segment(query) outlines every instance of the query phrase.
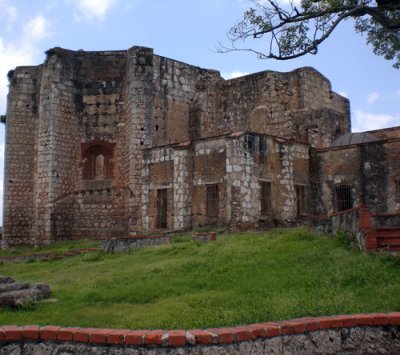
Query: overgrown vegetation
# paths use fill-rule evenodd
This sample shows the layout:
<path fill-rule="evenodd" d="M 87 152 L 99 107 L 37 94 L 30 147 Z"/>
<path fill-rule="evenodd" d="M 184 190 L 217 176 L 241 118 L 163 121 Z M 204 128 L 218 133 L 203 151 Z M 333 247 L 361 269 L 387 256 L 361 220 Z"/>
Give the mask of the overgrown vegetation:
<path fill-rule="evenodd" d="M 345 245 L 341 239 L 315 236 L 300 228 L 263 233 L 252 232 L 247 233 L 219 235 L 216 242 L 206 243 L 195 243 L 182 237 L 176 238 L 172 244 L 136 250 L 129 253 L 115 254 L 91 253 L 54 261 L 41 261 L 30 263 L 4 264 L 0 266 L 0 274 L 8 275 L 18 280 L 32 282 L 44 282 L 50 284 L 57 302 L 38 304 L 27 309 L 14 310 L 8 309 L 0 311 L 0 324 L 51 324 L 67 326 L 114 327 L 144 329 L 199 328 L 219 326 L 228 326 L 309 316 L 350 313 L 400 311 L 400 258 L 384 255 L 365 255 Z"/>
<path fill-rule="evenodd" d="M 99 247 L 99 241 L 88 240 L 86 241 L 67 241 L 59 242 L 54 244 L 44 245 L 40 247 L 34 248 L 28 246 L 24 247 L 13 247 L 9 249 L 5 250 L 0 250 L 0 257 L 5 256 L 13 256 L 26 254 L 30 254 L 35 253 L 33 254 L 48 253 L 61 253 L 72 250 L 77 249 L 90 248 L 95 247 Z"/>

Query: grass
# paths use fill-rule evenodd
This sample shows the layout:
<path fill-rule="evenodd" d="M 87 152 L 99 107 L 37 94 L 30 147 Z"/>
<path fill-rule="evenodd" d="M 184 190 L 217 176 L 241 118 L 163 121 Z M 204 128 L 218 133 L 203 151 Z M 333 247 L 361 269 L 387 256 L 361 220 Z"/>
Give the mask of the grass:
<path fill-rule="evenodd" d="M 379 255 L 364 255 L 344 243 L 342 239 L 326 238 L 313 235 L 302 229 L 288 229 L 265 233 L 253 232 L 218 236 L 216 242 L 205 244 L 178 238 L 173 244 L 147 248 L 119 254 L 106 254 L 95 252 L 59 260 L 0 265 L 0 274 L 10 276 L 21 281 L 50 283 L 56 303 L 41 303 L 22 310 L 6 309 L 0 311 L 0 324 L 27 324 L 148 329 L 198 328 L 228 326 L 286 319 L 297 317 L 366 312 L 400 311 L 400 258 L 391 256 Z"/>
<path fill-rule="evenodd" d="M 0 250 L 0 257 L 7 256 L 14 256 L 26 254 L 30 254 L 35 253 L 35 254 L 46 253 L 61 253 L 69 251 L 69 250 L 86 248 L 97 247 L 99 246 L 99 241 L 87 240 L 85 241 L 66 241 L 58 242 L 54 244 L 44 245 L 40 247 L 34 248 L 28 246 L 24 247 L 13 247 L 6 250 Z"/>

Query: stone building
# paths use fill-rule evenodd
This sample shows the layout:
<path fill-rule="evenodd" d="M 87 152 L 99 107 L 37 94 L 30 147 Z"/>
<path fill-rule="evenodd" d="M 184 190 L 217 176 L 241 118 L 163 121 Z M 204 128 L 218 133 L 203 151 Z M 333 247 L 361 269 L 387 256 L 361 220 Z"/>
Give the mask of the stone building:
<path fill-rule="evenodd" d="M 348 100 L 332 91 L 330 82 L 313 68 L 306 67 L 287 73 L 266 71 L 231 80 L 224 80 L 217 71 L 204 69 L 156 55 L 149 48 L 134 47 L 126 51 L 85 52 L 56 48 L 49 50 L 44 64 L 30 67 L 19 67 L 9 73 L 10 86 L 7 114 L 3 246 L 27 244 L 37 245 L 60 239 L 109 237 L 187 229 L 204 225 L 225 225 L 231 228 L 248 228 L 303 223 L 309 212 L 320 215 L 330 213 L 338 208 L 336 196 L 350 200 L 348 207 L 358 204 L 373 204 L 381 211 L 397 210 L 399 202 L 395 194 L 400 185 L 399 180 L 390 180 L 391 173 L 397 174 L 398 130 L 373 132 L 367 136 L 367 142 L 346 143 L 344 137 L 351 132 Z M 382 157 L 393 162 L 390 166 L 385 165 Z M 378 182 L 385 179 L 384 187 Z"/>

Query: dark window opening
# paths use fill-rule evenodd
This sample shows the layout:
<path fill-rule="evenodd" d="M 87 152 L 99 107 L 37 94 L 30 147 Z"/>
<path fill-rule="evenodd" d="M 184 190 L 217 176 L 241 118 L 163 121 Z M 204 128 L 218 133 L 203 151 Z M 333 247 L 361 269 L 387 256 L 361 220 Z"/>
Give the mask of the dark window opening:
<path fill-rule="evenodd" d="M 261 211 L 261 215 L 266 215 L 271 213 L 272 211 L 272 205 L 271 200 L 272 202 L 271 187 L 271 183 L 269 182 L 261 181 L 260 184 L 260 193 Z"/>
<path fill-rule="evenodd" d="M 340 185 L 335 187 L 335 197 L 336 211 L 338 212 L 353 208 L 352 192 L 351 187 L 347 185 Z"/>
<path fill-rule="evenodd" d="M 245 138 L 245 146 L 246 150 L 250 152 L 250 153 L 254 153 L 255 151 L 255 137 L 251 135 L 246 135 Z"/>
<path fill-rule="evenodd" d="M 206 185 L 206 213 L 207 217 L 211 218 L 215 218 L 218 217 L 219 211 L 219 191 L 218 184 L 208 184 L 210 185 Z"/>
<path fill-rule="evenodd" d="M 259 149 L 260 155 L 265 155 L 267 152 L 267 144 L 266 137 L 262 136 L 260 138 L 259 145 Z"/>
<path fill-rule="evenodd" d="M 266 162 L 267 152 L 267 144 L 266 137 L 262 136 L 260 136 L 259 145 L 259 149 L 260 161 L 261 163 L 265 163 Z"/>
<path fill-rule="evenodd" d="M 397 200 L 400 201 L 400 179 L 396 179 L 395 182 L 395 186 L 396 192 L 395 190 Z"/>
<path fill-rule="evenodd" d="M 163 188 L 165 189 L 158 189 L 157 192 L 157 215 L 156 228 L 163 229 L 167 228 L 167 212 L 168 210 L 167 205 L 168 201 L 167 196 L 167 189 Z"/>
<path fill-rule="evenodd" d="M 297 216 L 300 216 L 306 214 L 306 191 L 305 186 L 300 185 L 296 185 L 295 187 L 296 193 Z"/>

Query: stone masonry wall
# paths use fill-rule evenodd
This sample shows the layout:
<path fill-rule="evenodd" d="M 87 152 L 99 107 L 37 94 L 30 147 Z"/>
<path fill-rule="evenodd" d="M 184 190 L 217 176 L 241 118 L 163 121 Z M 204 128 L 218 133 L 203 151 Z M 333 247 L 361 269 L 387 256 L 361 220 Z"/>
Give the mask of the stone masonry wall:
<path fill-rule="evenodd" d="M 398 139 L 388 141 L 374 142 L 366 144 L 359 144 L 331 149 L 316 150 L 312 155 L 313 166 L 311 173 L 313 177 L 312 197 L 314 214 L 321 215 L 328 215 L 335 212 L 335 199 L 334 192 L 335 186 L 346 185 L 351 187 L 354 207 L 364 205 L 369 207 L 373 213 L 394 213 L 399 211 L 400 202 L 398 184 L 400 173 L 399 159 L 400 155 L 400 141 Z"/>
<path fill-rule="evenodd" d="M 192 222 L 192 227 L 207 225 L 225 225 L 228 221 L 226 212 L 230 204 L 227 195 L 226 168 L 225 164 L 226 158 L 226 146 L 225 137 L 219 137 L 212 140 L 202 140 L 195 142 L 193 147 L 192 180 Z M 218 185 L 218 217 L 211 217 L 207 215 L 207 201 L 206 190 L 208 185 Z"/>
<path fill-rule="evenodd" d="M 4 198 L 4 206 L 3 233 L 4 237 L 3 242 L 4 246 L 29 242 L 32 236 L 32 230 L 34 222 L 34 216 L 32 212 L 34 208 L 34 184 L 36 160 L 35 148 L 36 142 L 36 135 L 32 134 L 37 129 L 36 113 L 38 109 L 38 98 L 36 94 L 39 83 L 41 67 L 21 67 L 9 74 L 11 82 L 7 108 L 7 123 L 5 153 Z"/>
<path fill-rule="evenodd" d="M 201 330 L 129 330 L 125 329 L 65 328 L 57 326 L 27 326 L 23 327 L 9 326 L 0 326 L 0 354 L 90 354 L 94 355 L 107 354 L 190 354 L 194 355 L 207 354 L 347 354 L 396 354 L 400 352 L 400 338 L 399 333 L 400 315 L 397 311 L 389 314 L 378 313 L 309 318 L 305 318 L 276 322 L 271 322 L 226 328 L 217 328 Z"/>
<path fill-rule="evenodd" d="M 258 73 L 225 82 L 225 90 L 227 111 L 224 118 L 219 119 L 227 121 L 235 117 L 240 118 L 241 123 L 237 125 L 236 130 L 246 130 L 258 133 L 281 137 L 307 143 L 310 141 L 309 136 L 311 130 L 316 131 L 321 138 L 317 143 L 319 147 L 327 147 L 336 136 L 348 132 L 350 128 L 348 117 L 349 113 L 349 105 L 348 100 L 332 92 L 329 81 L 319 73 L 311 68 L 301 68 L 289 73 L 269 72 Z"/>
<path fill-rule="evenodd" d="M 174 151 L 174 181 L 173 185 L 174 197 L 174 224 L 173 226 L 174 230 L 183 230 L 191 228 L 191 207 L 192 203 L 191 194 L 192 170 L 191 161 L 191 150 L 190 143 L 189 142 L 179 145 Z"/>
<path fill-rule="evenodd" d="M 144 179 L 142 203 L 142 208 L 145 213 L 143 228 L 144 231 L 149 231 L 158 229 L 158 223 L 157 194 L 159 189 L 167 189 L 167 204 L 166 209 L 168 217 L 167 218 L 167 229 L 173 229 L 174 221 L 171 213 L 174 207 L 174 150 L 170 147 L 163 147 L 165 148 L 153 149 L 146 152 L 144 160 Z"/>
<path fill-rule="evenodd" d="M 160 227 L 157 212 L 158 189 L 166 188 L 167 219 L 162 228 L 183 229 L 206 224 L 228 224 L 244 228 L 258 225 L 260 217 L 260 180 L 271 182 L 274 211 L 269 218 L 287 224 L 296 220 L 295 186 L 308 186 L 308 160 L 303 143 L 316 147 L 326 147 L 338 135 L 350 130 L 348 100 L 332 92 L 329 81 L 312 68 L 302 68 L 289 73 L 265 72 L 225 81 L 217 71 L 204 69 L 155 55 L 151 48 L 133 47 L 126 51 L 85 52 L 54 48 L 48 51 L 46 61 L 42 66 L 17 68 L 12 78 L 8 110 L 3 244 L 42 244 L 55 239 L 109 236 L 120 234 L 133 235 Z M 207 211 L 206 194 L 208 184 L 218 184 L 218 213 Z M 266 137 L 266 157 L 260 155 L 261 136 Z M 156 159 L 157 151 L 169 152 L 168 159 Z M 253 147 L 246 146 L 248 135 L 253 136 Z M 252 132 L 242 136 L 237 132 Z"/>
<path fill-rule="evenodd" d="M 76 104 L 75 97 L 76 89 L 74 85 L 76 64 L 73 57 L 64 52 L 50 52 L 42 71 L 38 112 L 37 151 L 37 169 L 35 179 L 35 196 L 34 201 L 35 207 L 34 214 L 35 224 L 33 230 L 37 243 L 48 243 L 52 238 L 52 233 L 54 201 L 76 189 L 78 181 L 79 163 L 79 143 L 78 118 L 76 114 Z"/>

